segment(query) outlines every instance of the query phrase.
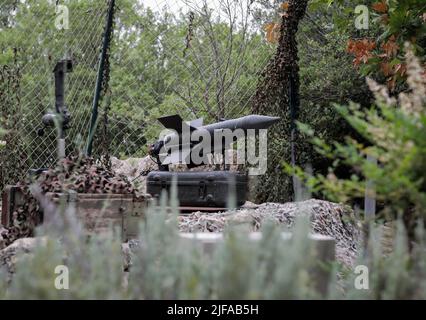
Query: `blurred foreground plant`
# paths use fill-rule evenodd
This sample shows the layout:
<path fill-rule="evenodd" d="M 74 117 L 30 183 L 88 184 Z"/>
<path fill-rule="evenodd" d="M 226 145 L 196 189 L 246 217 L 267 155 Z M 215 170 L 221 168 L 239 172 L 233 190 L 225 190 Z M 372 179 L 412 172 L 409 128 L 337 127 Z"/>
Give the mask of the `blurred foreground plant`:
<path fill-rule="evenodd" d="M 264 223 L 262 240 L 248 241 L 248 232 L 231 226 L 223 239 L 211 253 L 203 251 L 199 242 L 181 238 L 178 232 L 176 209 L 172 215 L 166 211 L 164 198 L 160 209 L 149 212 L 144 223 L 140 227 L 140 238 L 128 244 L 131 249 L 129 272 L 124 272 L 124 260 L 120 235 L 112 230 L 109 234 L 87 238 L 77 222 L 72 220 L 73 208 L 63 208 L 56 213 L 59 219 L 39 230 L 38 244 L 32 253 L 15 257 L 15 273 L 8 283 L 6 271 L 0 268 L 0 299 L 317 299 L 359 299 L 426 298 L 426 245 L 424 228 L 417 229 L 418 244 L 410 254 L 406 243 L 404 229 L 400 222 L 392 251 L 386 258 L 382 253 L 380 241 L 370 241 L 371 248 L 364 254 L 360 254 L 358 264 L 368 267 L 368 289 L 355 288 L 357 274 L 351 269 L 344 270 L 337 264 L 325 264 L 318 260 L 312 242 L 308 240 L 309 224 L 305 216 L 300 218 L 290 240 L 282 240 L 283 229 L 270 223 Z M 55 288 L 55 269 L 59 264 L 69 268 L 69 290 L 59 290 Z M 324 268 L 331 275 L 326 283 L 326 290 L 318 290 L 318 268 Z M 371 233 L 371 237 L 377 240 L 379 230 Z"/>
<path fill-rule="evenodd" d="M 355 285 L 358 275 L 354 272 L 350 273 L 345 276 L 344 284 L 345 298 L 350 299 L 422 299 L 426 299 L 426 234 L 423 224 L 418 224 L 414 238 L 416 245 L 411 250 L 407 243 L 407 234 L 402 221 L 398 220 L 396 223 L 396 233 L 392 245 L 392 250 L 390 254 L 385 254 L 385 249 L 380 240 L 383 235 L 383 230 L 380 226 L 372 227 L 369 237 L 368 246 L 360 256 L 355 266 L 362 266 L 367 268 L 368 272 L 368 289 L 357 289 Z"/>
<path fill-rule="evenodd" d="M 292 239 L 282 239 L 282 228 L 271 223 L 265 223 L 262 240 L 248 240 L 248 231 L 235 227 L 228 230 L 212 252 L 206 252 L 199 241 L 184 238 L 179 235 L 176 203 L 171 205 L 173 214 L 166 210 L 166 203 L 164 197 L 161 206 L 149 211 L 140 228 L 140 237 L 125 245 L 130 246 L 130 265 L 127 274 L 124 267 L 127 256 L 123 256 L 120 234 L 111 230 L 111 234 L 86 238 L 78 221 L 73 218 L 73 208 L 63 208 L 55 212 L 56 218 L 39 229 L 37 234 L 38 244 L 30 253 L 16 255 L 14 267 L 15 271 L 9 284 L 5 270 L 0 270 L 0 298 L 15 299 L 267 299 L 298 299 L 327 297 L 327 293 L 318 291 L 318 282 L 316 269 L 321 268 L 331 271 L 332 265 L 318 261 L 312 241 L 308 239 L 309 225 L 307 218 L 301 218 Z M 65 265 L 69 271 L 69 290 L 59 290 L 55 288 L 55 268 L 59 265 Z M 40 201 L 45 211 L 52 209 L 47 202 Z M 332 276 L 330 286 L 335 287 Z"/>

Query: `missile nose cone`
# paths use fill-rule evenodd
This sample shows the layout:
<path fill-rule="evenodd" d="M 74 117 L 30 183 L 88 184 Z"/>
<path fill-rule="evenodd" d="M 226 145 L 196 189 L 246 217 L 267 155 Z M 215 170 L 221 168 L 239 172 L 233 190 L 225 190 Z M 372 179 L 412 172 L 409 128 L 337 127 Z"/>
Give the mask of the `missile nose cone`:
<path fill-rule="evenodd" d="M 250 115 L 252 116 L 247 116 L 244 122 L 245 126 L 243 126 L 247 129 L 266 129 L 281 120 L 281 118 L 279 117 L 275 117 L 259 115 Z"/>
<path fill-rule="evenodd" d="M 280 121 L 281 119 L 282 118 L 278 117 L 265 116 L 264 122 L 268 125 L 268 127 Z"/>

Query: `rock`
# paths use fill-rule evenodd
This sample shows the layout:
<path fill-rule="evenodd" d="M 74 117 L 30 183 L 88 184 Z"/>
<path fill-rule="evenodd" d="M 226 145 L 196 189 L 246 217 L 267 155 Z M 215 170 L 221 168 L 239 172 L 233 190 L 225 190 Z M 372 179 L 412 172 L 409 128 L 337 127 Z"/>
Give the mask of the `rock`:
<path fill-rule="evenodd" d="M 35 247 L 39 245 L 45 245 L 47 241 L 47 238 L 44 237 L 40 238 L 22 238 L 15 241 L 9 246 L 0 251 L 0 267 L 5 267 L 9 274 L 15 273 L 15 267 L 17 259 L 20 255 L 29 255 L 33 252 Z"/>
<path fill-rule="evenodd" d="M 115 157 L 111 157 L 111 168 L 115 173 L 123 175 L 127 177 L 138 190 L 143 193 L 146 193 L 146 174 L 159 168 L 152 158 L 148 156 L 144 158 L 130 158 L 125 160 L 121 160 Z"/>
<path fill-rule="evenodd" d="M 258 231 L 264 221 L 269 220 L 285 226 L 291 230 L 294 226 L 294 223 L 297 216 L 306 215 L 310 216 L 311 226 L 311 231 L 318 234 L 332 237 L 336 243 L 336 259 L 348 267 L 352 266 L 357 256 L 357 251 L 361 233 L 361 227 L 356 221 L 354 213 L 350 207 L 330 202 L 312 199 L 308 201 L 282 204 L 276 203 L 267 203 L 256 206 L 252 204 L 237 210 L 225 212 L 211 213 L 196 212 L 189 215 L 179 217 L 179 222 L 180 232 L 223 232 L 226 225 L 243 225 L 248 227 L 252 231 Z"/>

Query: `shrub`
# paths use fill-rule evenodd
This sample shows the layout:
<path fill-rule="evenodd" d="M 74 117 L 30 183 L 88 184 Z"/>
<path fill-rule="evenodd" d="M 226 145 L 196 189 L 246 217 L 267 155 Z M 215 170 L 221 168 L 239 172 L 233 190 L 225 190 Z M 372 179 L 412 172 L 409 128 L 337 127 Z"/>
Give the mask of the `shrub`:
<path fill-rule="evenodd" d="M 336 109 L 360 135 L 367 143 L 347 137 L 345 143 L 336 142 L 329 144 L 319 137 L 315 136 L 315 132 L 305 125 L 300 125 L 301 129 L 312 138 L 313 143 L 320 154 L 333 160 L 333 165 L 329 170 L 328 176 L 319 174 L 313 177 L 306 174 L 299 168 L 292 169 L 288 164 L 285 171 L 296 174 L 304 180 L 305 184 L 315 192 L 320 192 L 333 201 L 347 202 L 360 197 L 364 197 L 367 180 L 374 184 L 374 188 L 368 191 L 372 197 L 376 198 L 381 205 L 380 212 L 382 217 L 394 218 L 402 214 L 411 238 L 413 235 L 415 222 L 419 218 L 425 218 L 426 192 L 426 127 L 426 77 L 417 59 L 409 49 L 406 54 L 409 90 L 399 95 L 398 99 L 390 97 L 386 88 L 369 79 L 368 83 L 376 98 L 376 104 L 367 110 L 361 110 L 359 105 L 353 103 L 348 107 L 335 105 Z M 354 173 L 349 179 L 340 177 L 335 172 L 335 167 L 344 164 L 354 169 Z M 377 159 L 377 163 L 370 159 Z"/>

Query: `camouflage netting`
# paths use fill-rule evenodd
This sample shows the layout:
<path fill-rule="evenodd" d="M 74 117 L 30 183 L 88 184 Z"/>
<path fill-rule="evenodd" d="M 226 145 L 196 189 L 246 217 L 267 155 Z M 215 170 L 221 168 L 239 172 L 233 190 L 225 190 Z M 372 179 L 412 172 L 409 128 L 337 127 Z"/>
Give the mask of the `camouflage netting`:
<path fill-rule="evenodd" d="M 276 203 L 267 203 L 257 206 L 249 206 L 233 211 L 213 213 L 205 213 L 197 212 L 192 214 L 179 217 L 179 228 L 181 232 L 223 232 L 226 227 L 231 225 L 234 226 L 243 225 L 248 226 L 250 231 L 259 231 L 262 225 L 267 221 L 271 221 L 288 229 L 292 230 L 295 224 L 296 218 L 303 215 L 309 216 L 311 223 L 311 231 L 314 233 L 332 237 L 335 241 L 336 245 L 336 256 L 337 260 L 347 266 L 351 266 L 355 261 L 360 247 L 361 233 L 361 226 L 357 224 L 353 210 L 350 207 L 325 201 L 311 199 L 303 202 L 294 202 L 282 204 Z"/>
<path fill-rule="evenodd" d="M 26 168 L 24 164 L 28 156 L 25 151 L 23 139 L 22 135 L 19 130 L 22 121 L 21 112 L 21 99 L 20 92 L 22 75 L 19 64 L 16 62 L 10 66 L 4 65 L 0 67 L 0 131 L 6 131 L 1 135 L 0 156 L 0 190 L 3 190 L 4 186 L 14 180 L 18 174 L 25 172 Z M 16 51 L 15 56 L 16 59 Z"/>
<path fill-rule="evenodd" d="M 29 187 L 35 183 L 39 186 L 41 194 L 45 194 L 49 192 L 57 193 L 61 193 L 72 190 L 78 193 L 103 194 L 133 194 L 136 196 L 141 196 L 125 176 L 116 173 L 107 169 L 90 158 L 68 157 L 60 162 L 56 167 L 42 173 L 34 182 L 29 178 L 20 182 L 17 186 L 21 188 L 24 194 L 25 203 L 16 210 L 13 214 L 13 226 L 2 230 L 0 235 L 5 245 L 9 245 L 17 239 L 21 238 L 34 236 L 34 230 L 36 226 L 42 222 L 42 212 L 38 201 L 33 194 Z"/>
<path fill-rule="evenodd" d="M 282 169 L 282 161 L 291 162 L 291 153 L 285 152 L 291 149 L 290 145 L 291 141 L 282 137 L 291 137 L 291 132 L 294 127 L 292 119 L 297 118 L 297 110 L 290 109 L 289 82 L 290 76 L 293 77 L 294 89 L 294 106 L 299 106 L 299 77 L 298 54 L 296 35 L 299 23 L 305 14 L 308 0 L 290 0 L 287 14 L 282 17 L 279 41 L 277 52 L 264 71 L 255 96 L 253 100 L 253 112 L 281 117 L 282 121 L 275 125 L 269 130 L 268 145 L 268 173 L 259 179 L 258 187 L 257 202 L 261 203 L 270 201 L 281 202 L 292 201 L 290 197 L 293 193 L 291 177 L 287 176 Z M 300 157 L 299 149 L 296 143 L 297 156 Z"/>

